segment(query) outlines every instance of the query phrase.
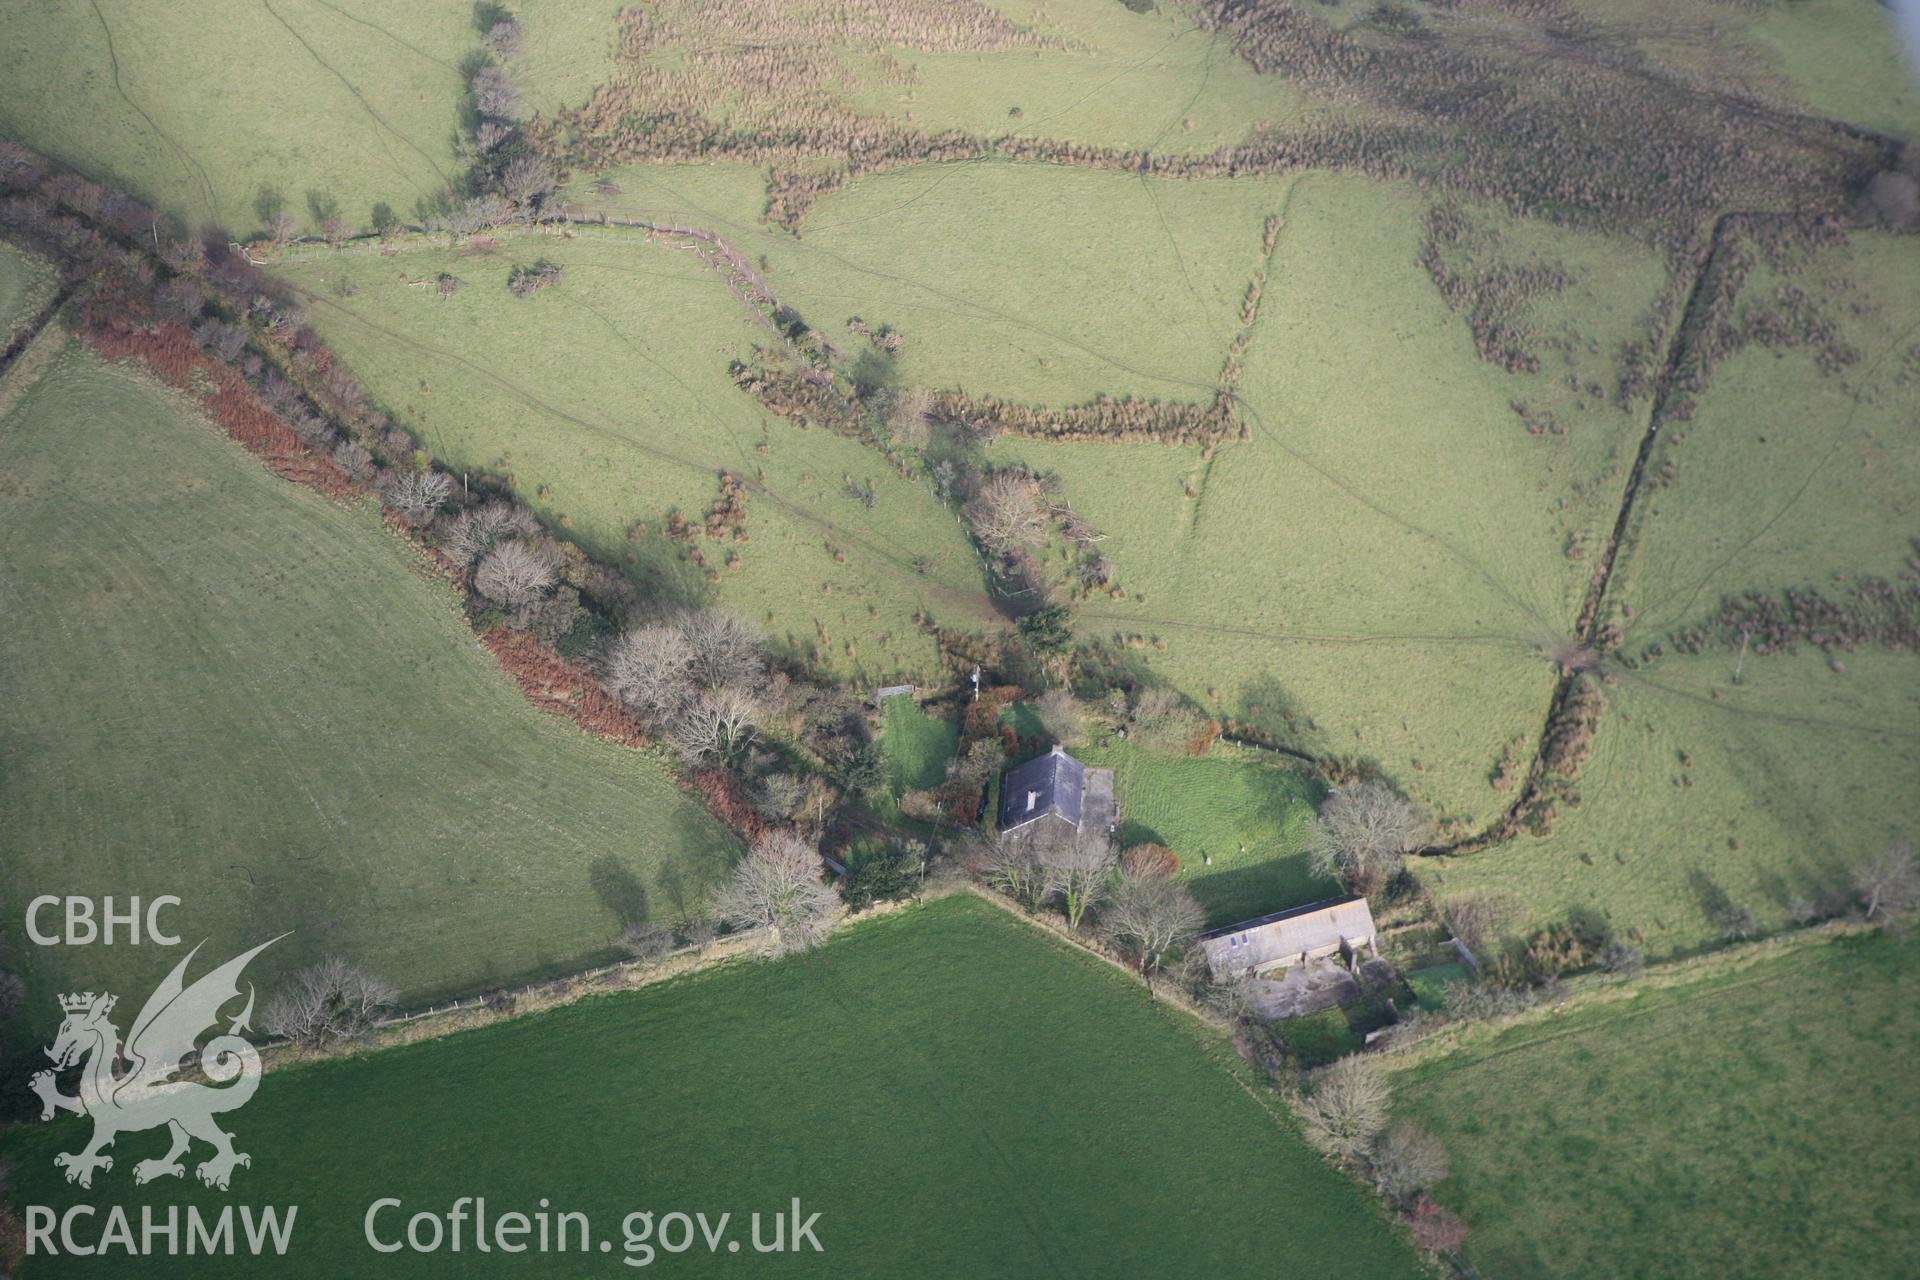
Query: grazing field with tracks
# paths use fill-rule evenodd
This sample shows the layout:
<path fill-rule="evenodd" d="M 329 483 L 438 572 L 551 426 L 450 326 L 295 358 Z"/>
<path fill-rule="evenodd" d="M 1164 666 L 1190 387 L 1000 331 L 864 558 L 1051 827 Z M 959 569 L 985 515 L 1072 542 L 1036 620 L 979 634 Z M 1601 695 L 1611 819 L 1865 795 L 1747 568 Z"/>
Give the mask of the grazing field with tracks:
<path fill-rule="evenodd" d="M 1548 655 L 1570 633 L 1596 550 L 1611 523 L 1646 413 L 1643 400 L 1624 412 L 1585 386 L 1613 380 L 1603 353 L 1626 339 L 1665 283 L 1657 258 L 1622 244 L 1476 214 L 1498 239 L 1479 265 L 1555 261 L 1572 281 L 1534 311 L 1542 371 L 1510 374 L 1476 358 L 1468 322 L 1446 308 L 1418 262 L 1428 202 L 1411 189 L 1317 174 L 1300 179 L 1284 211 L 1238 402 L 1251 439 L 1221 444 L 1213 456 L 1157 446 L 996 441 L 993 452 L 1059 475 L 1076 510 L 1109 538 L 1101 546 L 1128 598 L 1087 604 L 1077 612 L 1084 633 L 1110 641 L 1137 635 L 1159 644 L 1141 655 L 1152 672 L 1208 707 L 1318 754 L 1373 760 L 1440 812 L 1472 824 L 1488 820 L 1507 802 L 1487 781 L 1507 743 L 1537 735 L 1555 674 Z M 1534 435 L 1511 405 L 1517 401 L 1561 425 Z"/>
<path fill-rule="evenodd" d="M 897 376 L 907 385 L 950 388 L 1055 408 L 1102 395 L 1207 403 L 1238 324 L 1238 312 L 1252 273 L 1262 267 L 1262 220 L 1278 208 L 1284 182 L 1271 179 L 1172 181 L 1128 174 L 1005 162 L 924 166 L 870 177 L 816 205 L 800 239 L 741 227 L 743 250 L 766 253 L 776 291 L 815 326 L 835 334 L 851 316 L 897 329 L 904 339 Z M 1125 245 L 1126 271 L 1115 270 L 1117 247 Z"/>
<path fill-rule="evenodd" d="M 426 0 L 399 11 L 365 0 L 207 0 L 183 11 L 93 0 L 39 0 L 9 9 L 10 73 L 0 85 L 0 132 L 133 194 L 193 227 L 210 227 L 238 237 L 259 234 L 276 212 L 287 212 L 302 235 L 319 235 L 323 220 L 337 215 L 354 231 L 375 227 L 375 207 L 385 205 L 400 219 L 415 223 L 444 210 L 464 178 L 455 143 L 465 125 L 467 73 L 484 34 L 474 5 L 458 0 Z M 608 75 L 614 44 L 610 9 L 583 0 L 531 0 L 514 6 L 525 32 L 525 49 L 514 64 L 527 106 L 549 114 L 579 103 Z"/>
<path fill-rule="evenodd" d="M 289 929 L 295 933 L 263 960 L 263 990 L 291 965 L 339 952 L 395 983 L 409 1001 L 578 965 L 607 954 L 626 918 L 672 918 L 726 872 L 733 841 L 649 754 L 598 741 L 530 705 L 475 639 L 449 591 L 368 507 L 346 508 L 275 478 L 183 402 L 74 345 L 0 419 L 0 593 L 9 622 L 0 641 L 0 741 L 10 883 L 42 893 L 182 898 L 171 922 L 185 939 L 229 953 Z M 151 984 L 139 947 L 26 947 L 17 910 L 7 913 L 35 1027 L 51 1018 L 55 991 Z"/>
<path fill-rule="evenodd" d="M 1787 277 L 1757 269 L 1742 293 L 1741 327 L 1771 334 L 1793 289 L 1805 291 L 1816 341 L 1752 342 L 1723 357 L 1690 420 L 1665 423 L 1621 553 L 1607 615 L 1624 633 L 1619 650 L 1636 664 L 1615 672 L 1577 806 L 1564 809 L 1550 837 L 1523 837 L 1494 851 L 1434 863 L 1444 895 L 1489 894 L 1504 900 L 1515 933 L 1575 914 L 1601 922 L 1657 955 L 1718 942 L 1729 909 L 1749 910 L 1762 930 L 1788 926 L 1800 901 L 1824 912 L 1845 895 L 1852 867 L 1915 830 L 1910 800 L 1920 782 L 1920 694 L 1914 673 L 1920 568 L 1915 565 L 1920 449 L 1911 426 L 1920 410 L 1920 267 L 1908 241 L 1859 233 L 1847 245 L 1821 250 Z M 1827 373 L 1818 364 L 1829 348 L 1847 362 Z"/>
<path fill-rule="evenodd" d="M 354 227 L 370 226 L 375 203 L 386 203 L 403 219 L 440 205 L 461 170 L 453 150 L 464 96 L 460 61 L 479 44 L 471 6 L 445 3 L 409 7 L 403 31 L 392 12 L 360 0 L 214 0 L 181 11 L 87 0 L 53 0 L 16 7 L 9 23 L 14 53 L 0 99 L 0 131 L 111 183 L 194 226 L 213 226 L 235 235 L 257 234 L 279 211 L 291 214 L 306 234 L 317 234 L 321 220 L 337 214 Z"/>
<path fill-rule="evenodd" d="M 540 1204 L 591 1214 L 593 1234 L 620 1251 L 622 1217 L 635 1210 L 732 1213 L 736 1237 L 746 1240 L 749 1213 L 785 1211 L 798 1196 L 823 1251 L 761 1261 L 785 1275 L 1257 1274 L 1283 1255 L 1302 1273 L 1369 1280 L 1422 1274 L 1411 1251 L 1377 1208 L 1306 1145 L 1290 1120 L 1245 1088 L 1231 1046 L 1112 970 L 978 900 L 960 896 L 863 925 L 809 956 L 707 972 L 635 994 L 590 997 L 568 1008 L 364 1058 L 269 1073 L 253 1103 L 229 1121 L 253 1159 L 234 1185 L 251 1203 L 300 1205 L 294 1246 L 275 1274 L 324 1277 L 374 1266 L 397 1275 L 444 1275 L 448 1254 L 375 1259 L 362 1238 L 362 1219 L 376 1197 L 398 1197 L 407 1207 L 379 1227 L 483 1191 L 493 1214 Z M 51 1155 L 84 1139 L 83 1123 L 18 1129 L 9 1139 L 15 1197 L 60 1206 L 88 1195 L 61 1182 Z M 700 1248 L 657 1260 L 683 1275 L 737 1274 L 745 1246 L 737 1257 Z M 146 1274 L 240 1275 L 252 1261 L 155 1260 Z M 144 1189 L 150 1203 L 220 1203 L 190 1178 Z M 127 1158 L 151 1135 L 126 1135 L 115 1153 Z M 1260 1222 L 1260 1230 L 1222 1230 L 1223 1221 Z M 547 1272 L 586 1260 L 547 1257 Z M 115 1186 L 130 1175 L 119 1165 L 103 1177 Z M 492 1260 L 466 1255 L 474 1275 Z"/>
<path fill-rule="evenodd" d="M 1719 1277 L 1869 1277 L 1898 1273 L 1920 1231 L 1920 1090 L 1910 1066 L 1920 1035 L 1909 1013 L 1920 994 L 1920 948 L 1914 940 L 1871 935 L 1818 943 L 1730 972 L 1647 990 L 1475 1037 L 1462 1047 L 1395 1074 L 1396 1111 L 1432 1129 L 1452 1154 L 1452 1175 L 1436 1193 L 1473 1228 L 1468 1258 L 1487 1275 Z"/>
<path fill-rule="evenodd" d="M 854 680 L 930 679 L 938 673 L 932 641 L 915 626 L 916 611 L 963 628 L 991 623 L 976 556 L 953 514 L 869 447 L 818 428 L 806 432 L 768 414 L 729 380 L 729 365 L 777 338 L 693 255 L 634 233 L 592 232 L 567 242 L 515 237 L 490 253 L 417 248 L 392 258 L 352 255 L 313 257 L 285 268 L 286 278 L 308 291 L 313 322 L 392 415 L 453 468 L 506 476 L 543 517 L 630 572 L 647 591 L 669 604 L 720 603 L 746 615 L 781 648 Z M 700 527 L 719 495 L 722 472 L 747 482 L 743 534 L 709 538 Z M 563 268 L 563 283 L 525 299 L 505 287 L 511 267 L 544 259 Z M 673 511 L 693 525 L 692 538 L 675 542 L 666 532 Z M 444 273 L 465 283 L 445 300 L 429 285 Z"/>

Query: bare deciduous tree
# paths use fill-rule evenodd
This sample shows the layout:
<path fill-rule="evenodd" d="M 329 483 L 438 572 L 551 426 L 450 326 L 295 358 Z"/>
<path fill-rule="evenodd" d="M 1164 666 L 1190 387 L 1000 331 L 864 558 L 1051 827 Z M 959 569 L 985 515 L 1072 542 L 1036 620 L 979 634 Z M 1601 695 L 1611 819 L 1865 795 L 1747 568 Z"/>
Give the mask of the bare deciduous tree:
<path fill-rule="evenodd" d="M 990 738 L 979 738 L 970 743 L 967 748 L 947 764 L 947 780 L 966 786 L 983 786 L 1006 762 L 1005 750 L 998 741 Z"/>
<path fill-rule="evenodd" d="M 269 1031 L 312 1049 L 336 1041 L 357 1039 L 367 1033 L 380 1013 L 392 1006 L 397 996 L 394 988 L 336 956 L 296 973 L 290 986 L 276 994 L 263 1011 L 263 1024 Z"/>
<path fill-rule="evenodd" d="M 1637 977 L 1645 970 L 1644 956 L 1638 948 L 1618 940 L 1608 942 L 1601 952 L 1600 957 L 1601 964 L 1610 972 L 1627 977 Z"/>
<path fill-rule="evenodd" d="M 1323 1150 L 1344 1160 L 1354 1160 L 1365 1154 L 1386 1125 L 1390 1092 L 1383 1075 L 1374 1064 L 1358 1056 L 1344 1057 L 1314 1078 L 1312 1089 L 1299 1108 L 1309 1139 Z"/>
<path fill-rule="evenodd" d="M 462 513 L 450 522 L 439 546 L 457 563 L 469 568 L 501 543 L 528 536 L 537 531 L 537 522 L 529 512 L 506 501 L 494 501 Z"/>
<path fill-rule="evenodd" d="M 1412 1121 L 1400 1120 L 1388 1127 L 1374 1143 L 1369 1159 L 1370 1171 L 1376 1186 L 1389 1200 L 1397 1204 L 1411 1202 L 1418 1194 L 1431 1188 L 1447 1177 L 1451 1166 L 1448 1154 L 1440 1141 Z"/>
<path fill-rule="evenodd" d="M 889 412 L 888 423 L 892 441 L 899 446 L 922 450 L 931 442 L 927 413 L 930 403 L 930 394 L 925 388 L 908 388 L 902 390 L 895 399 Z"/>
<path fill-rule="evenodd" d="M 674 745 L 691 759 L 727 763 L 752 742 L 756 734 L 759 707 L 752 695 L 741 689 L 724 687 L 699 691 L 672 711 L 665 727 Z"/>
<path fill-rule="evenodd" d="M 988 479 L 966 508 L 967 517 L 979 541 L 992 552 L 1004 555 L 1037 545 L 1045 534 L 1048 517 L 1039 486 L 1032 478 L 1010 472 L 1003 472 Z"/>
<path fill-rule="evenodd" d="M 282 210 L 275 213 L 268 219 L 267 228 L 269 236 L 276 244 L 285 245 L 295 238 L 298 226 L 298 220 L 292 213 Z"/>
<path fill-rule="evenodd" d="M 1206 1006 L 1235 1025 L 1259 1021 L 1261 1006 L 1261 980 L 1248 968 L 1244 967 L 1218 980 L 1210 981 L 1204 988 L 1202 997 Z M 1204 958 L 1198 950 L 1191 953 L 1200 957 L 1204 966 Z"/>
<path fill-rule="evenodd" d="M 1181 749 L 1204 728 L 1205 720 L 1195 709 L 1185 704 L 1177 692 L 1167 687 L 1153 687 L 1140 690 L 1129 718 L 1131 729 L 1145 742 L 1168 749 Z"/>
<path fill-rule="evenodd" d="M 627 631 L 610 647 L 602 661 L 603 680 L 611 693 L 652 721 L 660 724 L 693 697 L 695 688 L 692 676 L 693 649 L 677 628 L 654 625 Z"/>
<path fill-rule="evenodd" d="M 493 23 L 485 39 L 486 46 L 498 56 L 509 59 L 519 56 L 524 46 L 524 33 L 520 23 L 513 15 L 507 14 Z"/>
<path fill-rule="evenodd" d="M 1858 868 L 1855 873 L 1855 886 L 1863 912 L 1869 921 L 1884 922 L 1920 909 L 1920 864 L 1916 864 L 1915 851 L 1911 844 L 1900 842 L 1889 847 L 1882 855 Z"/>
<path fill-rule="evenodd" d="M 1141 974 L 1149 980 L 1163 966 L 1169 953 L 1195 938 L 1204 923 L 1204 914 L 1185 886 L 1162 877 L 1122 876 L 1114 884 L 1110 900 L 1101 917 L 1101 929 L 1112 940 L 1135 955 Z"/>
<path fill-rule="evenodd" d="M 1372 893 L 1403 866 L 1405 856 L 1425 843 L 1431 830 L 1430 820 L 1418 806 L 1376 781 L 1348 781 L 1331 794 L 1322 805 L 1312 833 L 1311 858 L 1315 874 L 1340 877 L 1354 892 Z"/>
<path fill-rule="evenodd" d="M 530 153 L 513 157 L 501 172 L 500 189 L 506 197 L 524 208 L 535 207 L 555 190 L 556 182 L 551 165 L 543 156 Z"/>
<path fill-rule="evenodd" d="M 383 502 L 406 522 L 416 527 L 429 523 L 446 501 L 450 492 L 450 482 L 446 474 L 425 470 L 417 470 L 389 474 L 382 479 L 379 490 Z"/>
<path fill-rule="evenodd" d="M 1500 931 L 1509 913 L 1503 900 L 1489 893 L 1482 892 L 1463 895 L 1449 900 L 1440 906 L 1441 917 L 1453 934 L 1471 950 L 1479 951 Z"/>
<path fill-rule="evenodd" d="M 654 922 L 635 922 L 627 925 L 622 931 L 619 939 L 622 949 L 635 960 L 648 961 L 659 959 L 671 951 L 673 946 L 672 931 Z"/>
<path fill-rule="evenodd" d="M 838 902 L 837 893 L 821 880 L 818 853 L 791 832 L 770 832 L 756 841 L 752 850 L 735 868 L 730 879 L 715 898 L 716 913 L 737 929 L 768 929 L 771 939 L 769 950 L 777 955 L 812 948 L 825 938 Z"/>
<path fill-rule="evenodd" d="M 1459 1252 L 1468 1234 L 1468 1228 L 1455 1216 L 1444 1209 L 1428 1196 L 1421 1194 L 1415 1198 L 1413 1206 L 1401 1215 L 1416 1245 L 1424 1252 L 1436 1255 L 1449 1255 Z"/>
<path fill-rule="evenodd" d="M 774 830 L 763 835 L 755 842 L 753 851 L 755 856 L 774 862 L 792 874 L 818 877 L 821 862 L 817 850 L 804 838 L 792 830 Z"/>
<path fill-rule="evenodd" d="M 1111 845 L 1103 832 L 1062 832 L 1057 834 L 1049 832 L 1035 841 L 1042 883 L 1046 893 L 1060 898 L 1069 927 L 1078 929 L 1085 914 L 1107 891 L 1114 875 L 1115 861 Z"/>
<path fill-rule="evenodd" d="M 510 121 L 520 120 L 523 110 L 518 89 L 509 75 L 498 66 L 486 65 L 475 71 L 470 83 L 476 109 L 483 116 Z"/>
<path fill-rule="evenodd" d="M 987 851 L 984 875 L 989 883 L 1030 908 L 1043 893 L 1044 875 L 1032 842 L 1018 834 L 996 833 Z"/>
<path fill-rule="evenodd" d="M 335 464 L 353 480 L 363 482 L 372 475 L 374 469 L 371 452 L 356 441 L 342 440 L 334 448 L 332 455 Z"/>
<path fill-rule="evenodd" d="M 551 560 L 539 550 L 522 541 L 506 541 L 496 546 L 482 559 L 473 579 L 475 589 L 489 599 L 509 609 L 521 609 L 535 602 L 556 584 L 557 575 Z"/>
<path fill-rule="evenodd" d="M 704 688 L 711 690 L 727 687 L 751 688 L 765 676 L 765 661 L 760 634 L 738 614 L 717 610 L 682 613 L 675 621 L 691 652 L 690 672 L 694 680 Z"/>

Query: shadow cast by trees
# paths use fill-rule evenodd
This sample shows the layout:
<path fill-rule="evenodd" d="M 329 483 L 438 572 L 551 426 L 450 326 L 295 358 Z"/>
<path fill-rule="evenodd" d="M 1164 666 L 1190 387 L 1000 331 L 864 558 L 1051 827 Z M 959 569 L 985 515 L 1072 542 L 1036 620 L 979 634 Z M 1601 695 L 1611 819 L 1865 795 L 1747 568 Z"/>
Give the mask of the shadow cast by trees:
<path fill-rule="evenodd" d="M 588 866 L 588 881 L 595 896 L 621 927 L 644 921 L 647 917 L 647 893 L 637 875 L 623 862 L 613 854 L 602 854 Z"/>

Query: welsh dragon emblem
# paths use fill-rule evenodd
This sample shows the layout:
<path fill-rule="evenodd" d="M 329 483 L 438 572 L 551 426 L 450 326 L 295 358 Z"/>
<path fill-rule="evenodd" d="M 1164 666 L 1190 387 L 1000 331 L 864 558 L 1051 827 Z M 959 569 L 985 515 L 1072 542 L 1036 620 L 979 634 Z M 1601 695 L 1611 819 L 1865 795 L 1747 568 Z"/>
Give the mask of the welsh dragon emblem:
<path fill-rule="evenodd" d="M 218 1028 L 220 1009 L 239 996 L 239 978 L 246 964 L 277 938 L 248 951 L 186 986 L 182 977 L 200 947 L 196 946 L 155 990 L 134 1021 L 125 1044 L 109 1018 L 118 998 L 108 993 L 62 995 L 65 1018 L 52 1045 L 46 1051 L 55 1068 L 36 1073 L 29 1082 L 42 1101 L 44 1121 L 64 1111 L 85 1114 L 94 1120 L 93 1137 L 81 1151 L 54 1156 L 68 1181 L 90 1188 L 95 1170 L 111 1170 L 114 1160 L 104 1153 L 120 1133 L 167 1127 L 172 1145 L 162 1157 L 139 1161 L 133 1169 L 136 1184 L 185 1174 L 181 1160 L 196 1139 L 213 1146 L 214 1154 L 194 1170 L 204 1184 L 226 1190 L 236 1166 L 250 1165 L 250 1156 L 238 1150 L 214 1117 L 241 1108 L 255 1093 L 261 1071 L 257 1049 L 244 1037 L 255 1003 L 250 983 L 245 1006 L 222 1033 L 199 1045 L 201 1033 Z M 55 1072 L 84 1063 L 77 1095 L 58 1093 Z M 173 1079 L 197 1052 L 196 1064 L 212 1085 Z"/>

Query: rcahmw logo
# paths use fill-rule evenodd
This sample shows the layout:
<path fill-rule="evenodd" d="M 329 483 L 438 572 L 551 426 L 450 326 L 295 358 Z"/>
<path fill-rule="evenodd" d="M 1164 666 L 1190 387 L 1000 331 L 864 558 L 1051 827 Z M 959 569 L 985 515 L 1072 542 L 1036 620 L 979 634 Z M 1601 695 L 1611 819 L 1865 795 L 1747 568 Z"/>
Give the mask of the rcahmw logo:
<path fill-rule="evenodd" d="M 132 1171 L 136 1185 L 186 1174 L 184 1159 L 198 1142 L 213 1149 L 193 1170 L 200 1183 L 225 1191 L 238 1169 L 252 1164 L 215 1117 L 240 1109 L 255 1093 L 261 1072 L 258 1050 L 245 1038 L 256 996 L 248 983 L 244 1007 L 220 1031 L 221 1009 L 240 997 L 240 976 L 247 964 L 278 937 L 237 956 L 188 985 L 184 979 L 198 946 L 176 965 L 135 1016 L 124 1042 L 111 1016 L 118 1000 L 113 994 L 87 992 L 59 997 L 64 1018 L 48 1053 L 54 1069 L 37 1072 L 28 1083 L 41 1100 L 43 1121 L 70 1111 L 93 1119 L 92 1137 L 80 1150 L 56 1154 L 54 1163 L 71 1183 L 91 1189 L 96 1174 L 111 1172 L 115 1160 L 105 1152 L 121 1134 L 165 1128 L 171 1141 L 164 1153 L 136 1162 Z M 235 1210 L 231 1205 L 208 1217 L 197 1209 L 139 1210 L 139 1230 L 124 1207 L 78 1204 L 59 1212 L 49 1206 L 27 1205 L 27 1253 L 203 1253 L 231 1252 L 238 1241 L 250 1252 L 284 1252 L 297 1210 L 239 1208 L 240 1236 L 234 1234 Z M 76 1093 L 61 1093 L 56 1072 L 80 1068 Z M 210 1083 L 175 1079 L 189 1058 Z"/>

